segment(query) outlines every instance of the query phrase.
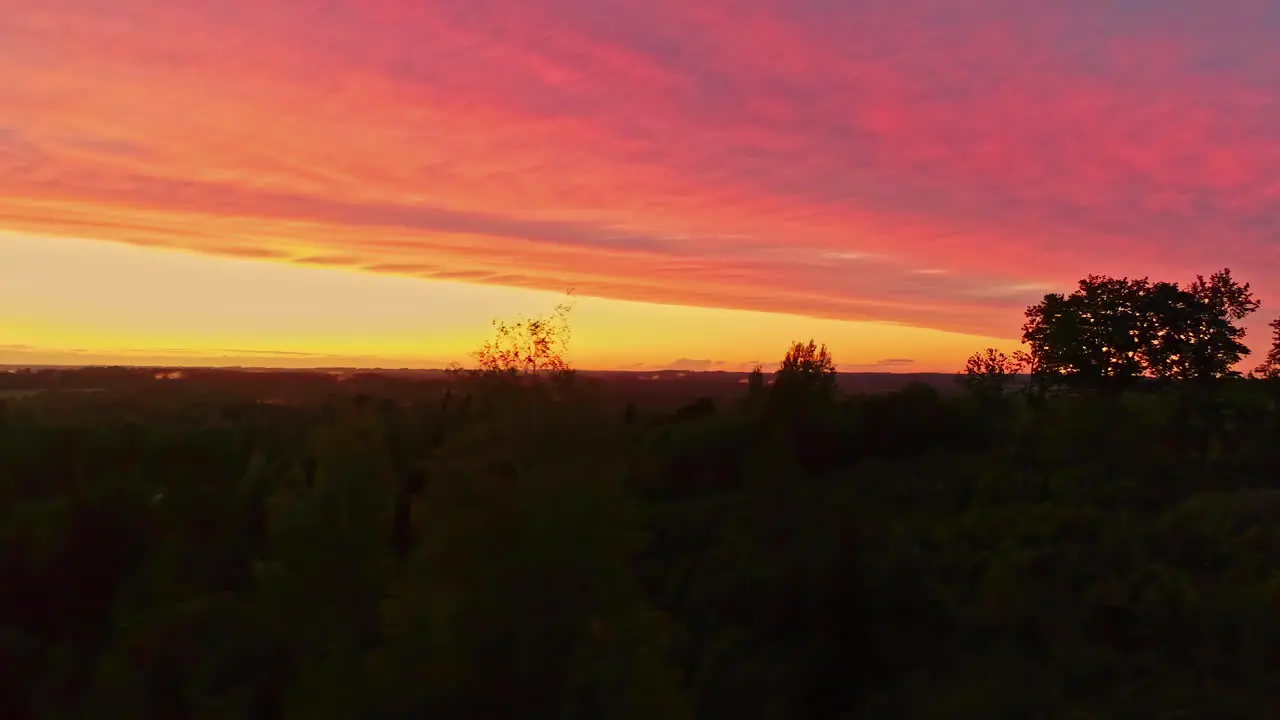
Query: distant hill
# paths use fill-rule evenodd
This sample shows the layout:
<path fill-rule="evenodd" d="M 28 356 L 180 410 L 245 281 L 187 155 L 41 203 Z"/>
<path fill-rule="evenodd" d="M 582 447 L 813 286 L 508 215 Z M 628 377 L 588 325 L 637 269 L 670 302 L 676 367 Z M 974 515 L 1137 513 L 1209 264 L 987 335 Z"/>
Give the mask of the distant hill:
<path fill-rule="evenodd" d="M 95 390 L 173 399 L 190 396 L 292 403 L 318 400 L 333 394 L 359 394 L 408 400 L 438 395 L 448 374 L 442 369 L 374 369 L 340 368 L 292 369 L 237 367 L 34 367 L 0 366 L 0 394 L 11 400 L 34 395 L 31 391 L 62 390 Z M 749 372 L 660 370 L 656 371 L 581 371 L 580 376 L 595 382 L 612 401 L 660 411 L 672 410 L 705 397 L 721 403 L 744 394 Z M 900 390 L 912 384 L 924 384 L 946 395 L 961 390 L 953 373 L 921 373 L 852 372 L 837 374 L 838 386 L 848 394 L 872 394 Z"/>
<path fill-rule="evenodd" d="M 662 370 L 658 371 L 582 371 L 582 376 L 598 379 L 607 391 L 618 395 L 640 399 L 647 404 L 662 406 L 678 404 L 700 397 L 719 399 L 741 394 L 749 376 L 747 372 Z M 852 394 L 865 394 L 889 392 L 903 389 L 912 384 L 924 384 L 946 395 L 960 390 L 955 374 L 937 373 L 845 372 L 837 375 L 838 384 L 842 391 Z"/>

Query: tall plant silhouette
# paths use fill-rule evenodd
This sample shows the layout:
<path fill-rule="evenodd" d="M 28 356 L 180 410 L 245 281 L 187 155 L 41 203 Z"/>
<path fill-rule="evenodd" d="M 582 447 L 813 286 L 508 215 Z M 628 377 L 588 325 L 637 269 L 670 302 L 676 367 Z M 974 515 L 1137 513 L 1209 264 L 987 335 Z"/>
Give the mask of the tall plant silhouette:
<path fill-rule="evenodd" d="M 535 377 L 564 375 L 572 370 L 565 356 L 571 336 L 569 316 L 574 306 L 573 292 L 569 291 L 569 299 L 557 305 L 549 316 L 522 317 L 512 322 L 497 319 L 493 320 L 496 335 L 471 354 L 482 373 L 518 375 Z"/>

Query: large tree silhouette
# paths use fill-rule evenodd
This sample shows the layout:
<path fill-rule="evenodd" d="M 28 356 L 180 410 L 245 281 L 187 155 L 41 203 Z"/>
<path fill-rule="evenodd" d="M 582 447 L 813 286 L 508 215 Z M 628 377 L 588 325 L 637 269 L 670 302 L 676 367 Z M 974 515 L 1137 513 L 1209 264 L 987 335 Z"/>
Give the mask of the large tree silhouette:
<path fill-rule="evenodd" d="M 1186 287 L 1169 282 L 1092 275 L 1080 281 L 1071 295 L 1051 294 L 1027 309 L 1022 341 L 1029 345 L 1032 362 L 1040 376 L 1067 385 L 1115 393 L 1144 377 L 1168 380 L 1206 380 L 1239 374 L 1233 368 L 1250 351 L 1241 341 L 1245 331 L 1235 324 L 1259 308 L 1248 284 L 1239 284 L 1226 268 L 1207 278 L 1200 276 Z"/>
<path fill-rule="evenodd" d="M 825 344 L 819 345 L 812 339 L 807 342 L 795 342 L 789 349 L 776 372 L 766 400 L 766 413 L 779 438 L 794 451 L 801 464 L 811 472 L 823 465 L 829 455 L 832 444 L 827 431 L 830 426 L 829 419 L 837 398 L 836 366 Z"/>
<path fill-rule="evenodd" d="M 1143 352 L 1143 358 L 1149 373 L 1155 377 L 1176 380 L 1201 380 L 1239 375 L 1234 368 L 1250 351 L 1242 342 L 1246 330 L 1234 324 L 1257 310 L 1260 304 L 1253 296 L 1248 283 L 1238 284 L 1225 269 L 1207 278 L 1200 276 L 1185 289 L 1169 283 L 1152 285 L 1148 307 L 1155 330 Z"/>
<path fill-rule="evenodd" d="M 802 342 L 793 343 L 776 371 L 772 391 L 776 397 L 788 398 L 799 402 L 801 398 L 810 399 L 819 399 L 829 397 L 833 394 L 836 387 L 836 369 L 831 355 L 826 345 L 819 345 L 812 339 L 806 343 Z"/>
<path fill-rule="evenodd" d="M 1117 388 L 1128 384 L 1144 373 L 1140 350 L 1151 341 L 1152 331 L 1146 321 L 1146 303 L 1152 286 L 1147 279 L 1113 278 L 1092 274 L 1079 282 L 1077 290 L 1070 295 L 1047 294 L 1040 303 L 1027 308 L 1022 341 L 1027 344 L 1041 374 L 1068 385 Z"/>

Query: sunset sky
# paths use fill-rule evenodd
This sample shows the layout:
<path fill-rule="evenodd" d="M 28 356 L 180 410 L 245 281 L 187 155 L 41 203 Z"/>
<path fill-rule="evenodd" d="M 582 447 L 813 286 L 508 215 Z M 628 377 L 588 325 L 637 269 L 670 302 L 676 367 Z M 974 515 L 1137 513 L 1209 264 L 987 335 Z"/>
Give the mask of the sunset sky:
<path fill-rule="evenodd" d="M 569 287 L 577 292 L 572 359 L 580 368 L 733 368 L 780 359 L 790 340 L 817 337 L 847 370 L 954 371 L 970 352 L 989 345 L 1015 349 L 1023 307 L 1091 272 L 1182 280 L 1229 265 L 1265 302 L 1250 339 L 1261 349 L 1264 322 L 1280 313 L 1280 1 L 1257 0 L 355 0 L 0 0 L 0 363 L 80 363 L 433 366 L 461 360 L 488 336 L 490 318 L 549 312 Z"/>

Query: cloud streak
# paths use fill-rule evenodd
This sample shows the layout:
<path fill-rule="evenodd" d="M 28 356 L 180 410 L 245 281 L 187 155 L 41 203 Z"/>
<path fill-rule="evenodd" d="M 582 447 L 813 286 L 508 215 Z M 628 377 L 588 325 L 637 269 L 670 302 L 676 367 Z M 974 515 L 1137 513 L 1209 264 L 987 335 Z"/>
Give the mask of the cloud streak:
<path fill-rule="evenodd" d="M 1022 3 L 1000 0 L 949 5 L 916 0 L 882 3 L 577 0 L 472 0 L 409 4 L 384 0 L 275 0 L 105 4 L 88 0 L 52 0 L 41 5 L 0 3 L 7 18 L 0 35 L 0 227 L 35 233 L 81 236 L 243 257 L 453 280 L 557 290 L 625 299 L 891 321 L 959 331 L 1010 334 L 1025 303 L 1090 271 L 1185 276 L 1230 264 L 1270 298 L 1280 295 L 1280 96 L 1275 84 L 1280 9 L 1264 0 L 1225 0 L 1213 7 L 1179 0 L 1177 12 L 1155 12 L 1149 0 Z"/>

